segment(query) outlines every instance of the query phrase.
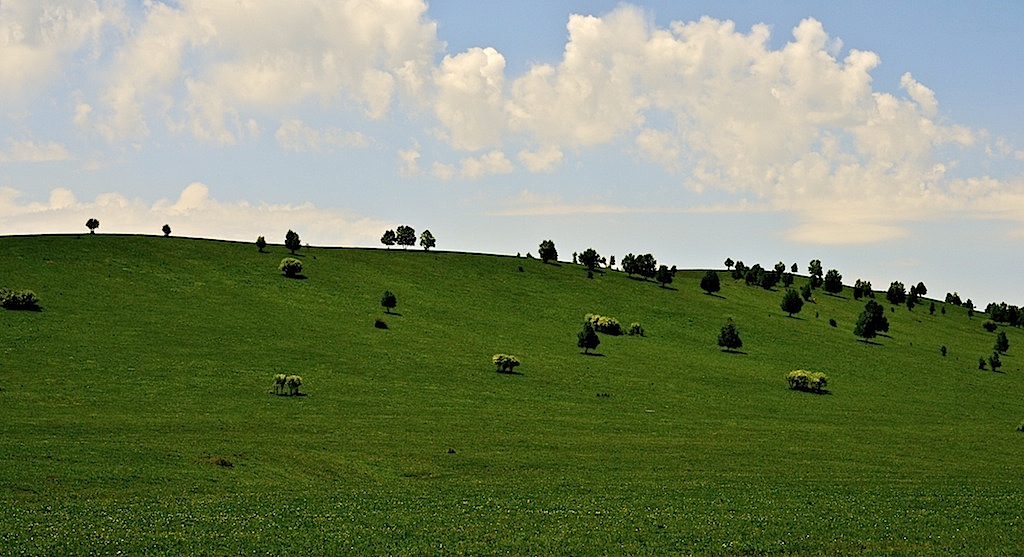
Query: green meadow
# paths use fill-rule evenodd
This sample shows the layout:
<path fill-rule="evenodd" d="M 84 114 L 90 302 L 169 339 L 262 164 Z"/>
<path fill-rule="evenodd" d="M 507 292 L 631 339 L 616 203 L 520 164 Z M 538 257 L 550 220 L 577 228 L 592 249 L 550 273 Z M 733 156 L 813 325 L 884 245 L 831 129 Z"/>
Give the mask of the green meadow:
<path fill-rule="evenodd" d="M 1024 331 L 1003 326 L 1011 344 L 999 373 L 978 370 L 978 358 L 991 355 L 996 334 L 983 330 L 984 315 L 941 303 L 929 315 L 927 300 L 912 311 L 884 302 L 891 331 L 867 344 L 851 333 L 864 302 L 822 292 L 791 319 L 779 307 L 783 290 L 748 287 L 721 270 L 722 291 L 711 297 L 698 288 L 704 271 L 680 271 L 669 289 L 610 270 L 588 279 L 584 267 L 515 257 L 396 249 L 302 248 L 303 278 L 287 279 L 277 270 L 286 248 L 206 240 L 102 235 L 0 237 L 0 287 L 33 290 L 43 311 L 0 311 L 0 555 L 290 555 L 307 554 L 482 555 L 1024 555 L 1024 434 L 1016 430 L 1024 418 Z M 586 312 L 643 324 L 646 336 L 602 336 L 595 355 L 584 355 L 575 342 Z M 828 395 L 789 390 L 784 376 L 795 369 L 827 373 Z M 301 374 L 303 397 L 271 395 L 276 373 Z M 744 342 L 740 353 L 722 352 L 717 335 L 730 317 Z M 496 373 L 491 355 L 516 354 L 522 363 L 515 374 Z M 385 289 L 398 297 L 392 316 L 379 305 Z M 838 269 L 851 284 L 857 269 Z"/>

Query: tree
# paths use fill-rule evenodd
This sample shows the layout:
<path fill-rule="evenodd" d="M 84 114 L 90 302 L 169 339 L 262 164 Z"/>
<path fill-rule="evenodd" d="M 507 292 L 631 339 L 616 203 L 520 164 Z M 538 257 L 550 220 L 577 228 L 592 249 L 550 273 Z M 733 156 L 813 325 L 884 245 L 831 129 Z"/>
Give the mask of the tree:
<path fill-rule="evenodd" d="M 855 300 L 858 300 L 864 297 L 869 297 L 873 298 L 874 294 L 872 290 L 872 286 L 870 282 L 857 279 L 853 289 L 853 295 Z"/>
<path fill-rule="evenodd" d="M 588 248 L 579 254 L 579 262 L 583 265 L 590 271 L 594 271 L 602 257 L 592 248 Z"/>
<path fill-rule="evenodd" d="M 415 230 L 409 226 L 403 225 L 396 228 L 396 243 L 404 248 L 415 245 L 416 241 L 416 237 Z"/>
<path fill-rule="evenodd" d="M 894 305 L 904 304 L 906 300 L 906 292 L 903 283 L 898 281 L 893 281 L 887 291 L 886 297 L 889 302 Z"/>
<path fill-rule="evenodd" d="M 656 276 L 657 270 L 657 260 L 649 253 L 637 257 L 636 261 L 637 265 L 637 273 L 647 279 L 652 279 Z"/>
<path fill-rule="evenodd" d="M 997 372 L 1001 365 L 1001 361 L 998 352 L 995 352 L 989 357 L 988 362 L 993 371 Z"/>
<path fill-rule="evenodd" d="M 389 229 L 385 231 L 381 238 L 381 243 L 388 247 L 395 245 L 397 241 L 396 235 L 394 231 Z"/>
<path fill-rule="evenodd" d="M 390 310 L 395 308 L 397 305 L 397 299 L 395 295 L 389 290 L 385 290 L 381 300 L 381 306 L 385 308 L 386 312 L 390 314 Z"/>
<path fill-rule="evenodd" d="M 734 261 L 730 258 L 728 258 L 724 261 L 725 267 L 726 265 L 727 270 L 731 270 L 732 266 L 734 265 Z"/>
<path fill-rule="evenodd" d="M 810 283 L 812 288 L 819 288 L 822 284 L 823 269 L 820 260 L 816 259 L 810 261 L 808 269 L 810 278 Z"/>
<path fill-rule="evenodd" d="M 801 289 L 801 296 L 804 300 L 809 302 L 813 297 L 813 292 L 811 287 L 809 283 L 805 283 Z"/>
<path fill-rule="evenodd" d="M 171 228 L 168 224 L 164 224 L 162 228 L 162 231 L 165 237 L 169 237 L 171 233 Z"/>
<path fill-rule="evenodd" d="M 258 248 L 259 252 L 263 252 L 267 245 L 266 241 L 264 236 L 259 236 L 256 241 L 256 245 Z"/>
<path fill-rule="evenodd" d="M 545 240 L 540 243 L 539 250 L 539 256 L 544 264 L 550 261 L 556 261 L 558 256 L 554 242 L 550 240 Z"/>
<path fill-rule="evenodd" d="M 293 255 L 301 246 L 301 241 L 299 235 L 295 232 L 293 230 L 289 229 L 286 234 L 285 239 L 285 245 L 290 251 Z"/>
<path fill-rule="evenodd" d="M 632 275 L 637 273 L 637 269 L 636 260 L 635 256 L 631 252 L 622 258 L 621 262 L 622 270 L 628 273 L 626 274 L 631 277 Z"/>
<path fill-rule="evenodd" d="M 598 336 L 589 320 L 584 320 L 583 329 L 578 334 L 578 347 L 583 348 L 585 353 L 589 353 L 589 349 L 596 349 L 600 343 L 600 339 Z"/>
<path fill-rule="evenodd" d="M 737 280 L 745 277 L 747 269 L 745 265 L 742 261 L 739 260 L 735 262 L 734 267 L 731 273 L 732 278 Z"/>
<path fill-rule="evenodd" d="M 783 286 L 788 288 L 791 287 L 794 282 L 794 275 L 789 272 L 782 274 L 782 282 Z"/>
<path fill-rule="evenodd" d="M 94 234 L 96 229 L 101 225 L 98 220 L 94 218 L 89 218 L 86 223 L 87 228 L 90 230 L 90 234 Z"/>
<path fill-rule="evenodd" d="M 923 297 L 927 295 L 927 289 L 924 283 L 923 282 L 919 282 L 916 289 L 917 291 L 918 296 Z"/>
<path fill-rule="evenodd" d="M 929 314 L 932 315 L 934 315 L 936 308 L 935 302 L 933 300 L 930 304 L 929 310 Z"/>
<path fill-rule="evenodd" d="M 889 324 L 887 319 L 884 315 L 884 308 L 879 304 L 873 300 L 869 300 L 859 317 L 854 329 L 854 334 L 867 340 L 876 336 L 880 332 L 888 332 L 889 328 Z"/>
<path fill-rule="evenodd" d="M 435 247 L 436 241 L 434 237 L 429 230 L 424 230 L 420 237 L 420 246 L 424 248 L 425 252 L 431 248 Z"/>
<path fill-rule="evenodd" d="M 279 270 L 283 272 L 286 277 L 293 278 L 297 277 L 302 273 L 303 265 L 301 261 L 297 259 L 288 257 L 282 259 L 279 265 Z"/>
<path fill-rule="evenodd" d="M 785 273 L 786 269 L 786 264 L 780 261 L 774 267 L 775 272 L 780 276 Z"/>
<path fill-rule="evenodd" d="M 700 288 L 710 295 L 719 292 L 721 288 L 720 285 L 720 280 L 718 274 L 713 270 L 708 270 L 702 279 L 701 278 Z"/>
<path fill-rule="evenodd" d="M 742 347 L 743 343 L 733 323 L 729 322 L 721 329 L 718 339 L 718 345 L 728 351 L 735 351 Z"/>
<path fill-rule="evenodd" d="M 796 273 L 798 272 L 798 267 L 797 263 L 794 262 L 791 267 L 791 272 L 795 274 Z"/>
<path fill-rule="evenodd" d="M 657 272 L 655 277 L 656 281 L 660 283 L 663 288 L 668 284 L 672 283 L 675 273 L 675 268 L 670 269 L 665 265 L 660 265 Z"/>
<path fill-rule="evenodd" d="M 615 266 L 616 262 L 615 256 L 613 254 L 609 259 L 609 268 L 613 268 Z"/>
<path fill-rule="evenodd" d="M 842 276 L 836 269 L 830 269 L 825 276 L 823 283 L 825 291 L 832 294 L 837 294 L 841 293 L 843 289 Z"/>
<path fill-rule="evenodd" d="M 1009 344 L 1007 336 L 1004 331 L 1000 331 L 997 336 L 997 338 L 994 347 L 994 352 L 1005 354 L 1009 348 Z"/>
<path fill-rule="evenodd" d="M 956 291 L 952 293 L 947 293 L 945 297 L 945 303 L 960 306 L 962 305 L 961 299 Z"/>
<path fill-rule="evenodd" d="M 799 313 L 802 309 L 804 302 L 799 293 L 795 289 L 788 288 L 784 294 L 781 303 L 781 309 L 789 314 L 791 318 L 795 313 Z"/>

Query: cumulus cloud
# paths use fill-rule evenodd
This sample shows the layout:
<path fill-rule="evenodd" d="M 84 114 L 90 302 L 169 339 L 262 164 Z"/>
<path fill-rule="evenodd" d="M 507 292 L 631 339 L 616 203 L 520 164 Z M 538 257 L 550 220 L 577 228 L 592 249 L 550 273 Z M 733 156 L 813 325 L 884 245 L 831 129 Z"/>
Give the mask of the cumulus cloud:
<path fill-rule="evenodd" d="M 66 147 L 58 143 L 52 141 L 40 144 L 30 140 L 18 141 L 10 140 L 6 150 L 0 151 L 0 163 L 7 162 L 43 162 L 68 160 L 73 158 Z"/>
<path fill-rule="evenodd" d="M 503 95 L 505 58 L 492 47 L 470 49 L 454 56 L 445 56 L 434 73 L 434 80 L 437 91 L 434 106 L 435 114 L 448 131 L 450 142 L 456 149 L 475 150 L 498 146 L 501 142 L 504 131 Z"/>
<path fill-rule="evenodd" d="M 346 132 L 338 128 L 330 127 L 323 130 L 314 129 L 298 119 L 290 119 L 283 122 L 275 133 L 275 137 L 282 148 L 288 151 L 298 152 L 313 151 L 319 151 L 335 147 L 365 147 L 369 145 L 369 141 L 361 132 Z"/>
<path fill-rule="evenodd" d="M 96 217 L 101 223 L 101 231 L 120 233 L 158 234 L 163 223 L 169 223 L 176 235 L 217 238 L 241 241 L 253 241 L 258 235 L 264 235 L 269 239 L 278 236 L 282 239 L 288 229 L 299 231 L 304 241 L 316 245 L 374 246 L 379 240 L 380 230 L 386 228 L 388 223 L 338 210 L 320 209 L 309 203 L 298 205 L 252 204 L 245 202 L 223 202 L 212 197 L 208 186 L 198 182 L 187 185 L 175 201 L 163 199 L 152 204 L 115 192 L 101 194 L 92 201 L 79 201 L 69 189 L 59 188 L 53 190 L 47 202 L 23 201 L 24 193 L 11 188 L 0 187 L 0 234 L 24 234 L 51 233 L 56 231 L 81 232 L 87 219 Z"/>
<path fill-rule="evenodd" d="M 465 158 L 460 161 L 460 175 L 466 178 L 473 179 L 478 179 L 488 175 L 497 174 L 506 174 L 512 172 L 515 168 L 503 152 L 495 150 L 487 153 L 479 157 L 471 157 Z"/>

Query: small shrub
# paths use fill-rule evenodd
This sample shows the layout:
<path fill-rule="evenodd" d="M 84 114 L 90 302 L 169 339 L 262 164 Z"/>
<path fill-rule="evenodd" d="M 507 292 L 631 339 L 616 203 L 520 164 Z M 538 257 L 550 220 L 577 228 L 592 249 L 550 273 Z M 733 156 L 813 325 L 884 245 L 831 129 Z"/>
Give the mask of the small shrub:
<path fill-rule="evenodd" d="M 978 369 L 981 370 L 986 370 L 987 368 L 987 364 L 984 358 L 985 357 L 980 357 L 978 363 Z"/>
<path fill-rule="evenodd" d="M 942 345 L 940 348 L 940 351 L 943 357 L 946 357 L 948 351 L 946 345 Z"/>
<path fill-rule="evenodd" d="M 1016 431 L 1020 432 L 1024 432 L 1024 421 L 1023 421 L 1017 426 Z"/>
<path fill-rule="evenodd" d="M 988 332 L 995 332 L 997 328 L 997 324 L 995 322 L 988 320 L 990 321 L 985 321 L 983 324 L 983 328 Z"/>
<path fill-rule="evenodd" d="M 380 318 L 376 318 L 374 323 L 374 327 L 378 329 L 389 329 L 388 325 L 384 319 Z"/>
<path fill-rule="evenodd" d="M 616 318 L 612 317 L 602 316 L 595 314 L 587 314 L 584 319 L 589 322 L 590 322 L 596 332 L 617 336 L 623 334 L 622 326 Z"/>
<path fill-rule="evenodd" d="M 492 356 L 492 362 L 496 367 L 496 371 L 500 373 L 512 373 L 515 367 L 519 367 L 520 363 L 517 356 L 505 354 L 496 354 Z"/>
<path fill-rule="evenodd" d="M 274 383 L 272 393 L 279 395 L 284 395 L 287 382 L 287 374 L 275 374 L 274 379 Z"/>
<path fill-rule="evenodd" d="M 834 318 L 829 320 L 829 325 L 834 328 L 837 327 L 837 323 L 835 319 Z"/>
<path fill-rule="evenodd" d="M 795 370 L 788 373 L 786 377 L 790 389 L 816 393 L 821 394 L 827 392 L 828 378 L 824 373 L 818 372 L 810 372 L 803 370 Z"/>
<path fill-rule="evenodd" d="M 634 336 L 645 336 L 645 331 L 641 325 L 641 324 L 637 322 L 632 322 L 629 327 L 628 334 Z"/>
<path fill-rule="evenodd" d="M 287 257 L 282 259 L 279 265 L 279 269 L 283 272 L 286 277 L 293 278 L 297 277 L 302 273 L 303 267 L 302 262 L 295 258 Z"/>
<path fill-rule="evenodd" d="M 40 309 L 39 304 L 39 300 L 34 292 L 27 290 L 16 291 L 3 289 L 5 290 L 0 290 L 0 306 L 9 310 L 26 310 L 37 311 Z"/>
<path fill-rule="evenodd" d="M 295 375 L 288 375 L 286 381 L 289 391 L 289 396 L 294 396 L 299 395 L 299 388 L 302 384 L 302 380 L 301 376 Z"/>

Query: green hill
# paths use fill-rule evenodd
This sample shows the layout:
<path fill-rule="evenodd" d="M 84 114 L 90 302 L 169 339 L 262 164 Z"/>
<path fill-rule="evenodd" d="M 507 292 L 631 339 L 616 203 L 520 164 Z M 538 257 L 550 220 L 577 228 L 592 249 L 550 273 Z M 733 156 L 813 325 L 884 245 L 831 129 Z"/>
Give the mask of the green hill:
<path fill-rule="evenodd" d="M 276 269 L 285 248 L 181 238 L 89 235 L 0 238 L 1 287 L 34 290 L 43 311 L 0 311 L 0 499 L 0 554 L 568 554 L 1021 554 L 1024 550 L 1024 486 L 1020 481 L 1024 413 L 1021 329 L 1001 327 L 1011 342 L 1000 373 L 977 370 L 978 357 L 990 355 L 996 335 L 981 328 L 985 317 L 950 305 L 930 316 L 927 306 L 886 308 L 891 332 L 870 345 L 851 334 L 864 302 L 821 292 L 793 319 L 779 309 L 782 291 L 749 287 L 723 273 L 720 296 L 707 296 L 698 287 L 703 271 L 681 272 L 669 289 L 612 271 L 589 278 L 582 267 L 523 258 L 424 251 L 306 248 L 299 251 L 306 279 L 287 279 Z M 602 336 L 596 357 L 582 354 L 575 342 L 585 312 L 643 324 L 647 336 Z M 795 368 L 827 373 L 830 393 L 820 395 L 788 390 L 784 375 Z M 302 397 L 269 395 L 276 372 L 302 375 Z M 742 353 L 724 353 L 716 344 L 718 331 L 731 317 L 744 341 Z M 496 353 L 517 354 L 520 374 L 497 374 L 489 358 Z M 397 295 L 396 315 L 386 315 L 379 302 L 385 289 Z"/>

